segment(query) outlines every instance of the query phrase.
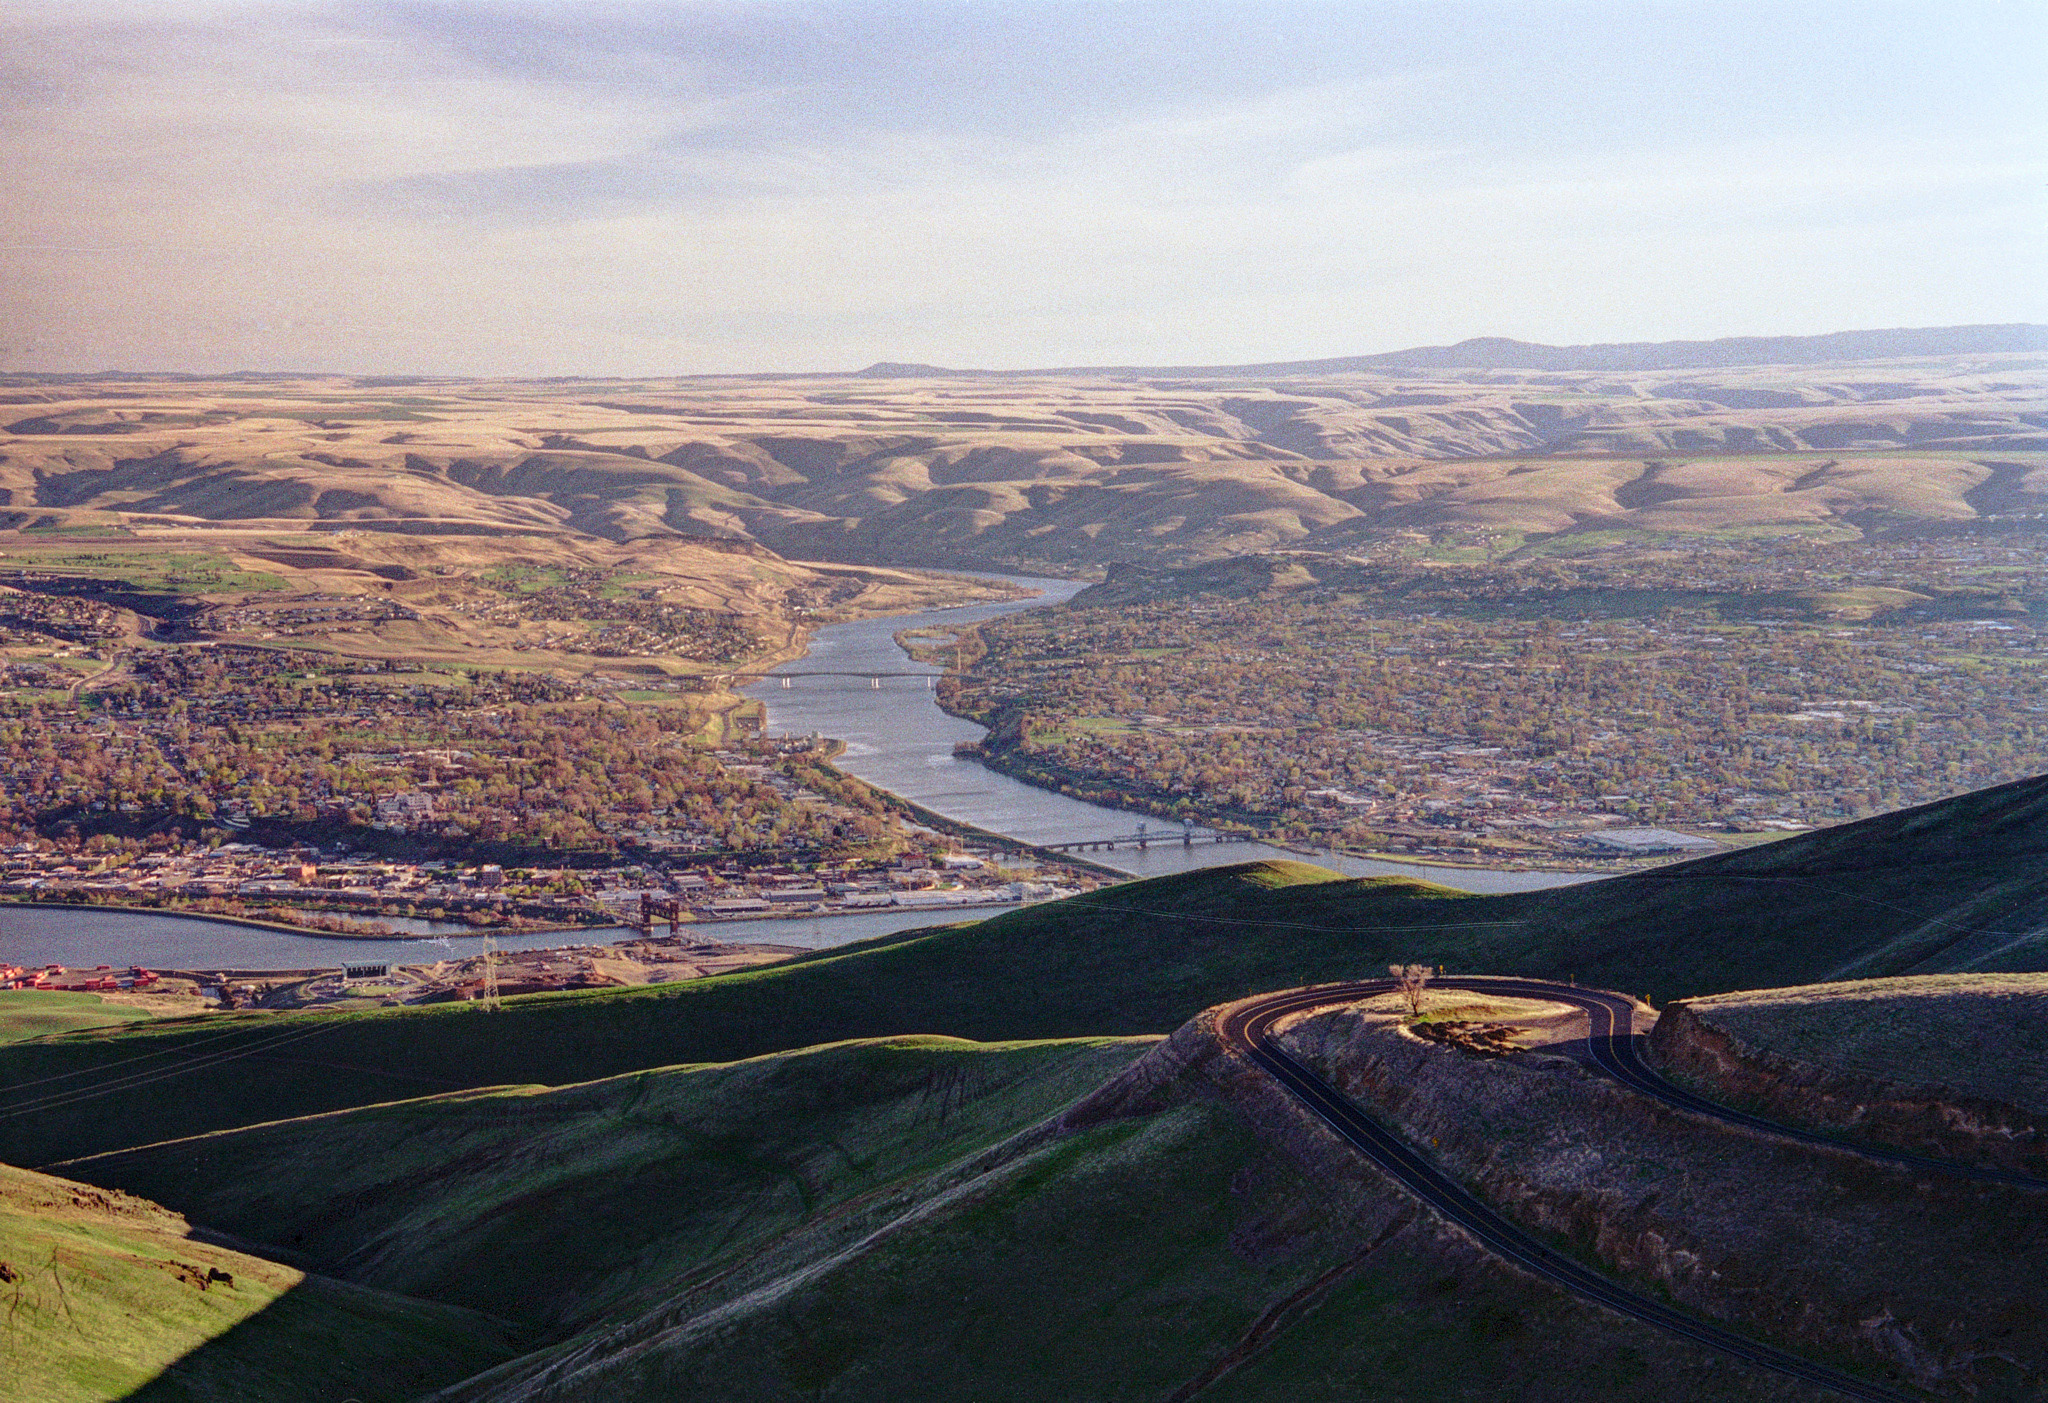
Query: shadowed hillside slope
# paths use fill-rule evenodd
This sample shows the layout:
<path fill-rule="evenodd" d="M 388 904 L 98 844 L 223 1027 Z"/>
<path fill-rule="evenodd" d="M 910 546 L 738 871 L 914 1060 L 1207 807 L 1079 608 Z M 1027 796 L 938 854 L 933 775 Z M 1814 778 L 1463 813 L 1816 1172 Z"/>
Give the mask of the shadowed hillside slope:
<path fill-rule="evenodd" d="M 361 1013 L 209 1018 L 81 1033 L 0 1048 L 0 1159 L 30 1165 L 221 1128 L 464 1086 L 571 1082 L 683 1062 L 720 1061 L 841 1039 L 936 1033 L 991 1041 L 1167 1032 L 1203 1007 L 1256 990 L 1379 972 L 1391 960 L 1423 960 L 1458 970 L 1568 976 L 1661 999 L 1888 973 L 2048 969 L 2048 779 L 2032 779 L 1756 848 L 1642 874 L 1537 893 L 1480 897 L 1396 879 L 1346 880 L 1302 863 L 1247 864 L 1136 883 L 962 927 L 904 934 L 758 971 L 642 990 L 515 999 L 496 1015 L 457 1005 Z M 102 1094 L 149 1086 L 176 1094 Z"/>
<path fill-rule="evenodd" d="M 1665 1010 L 1651 1038 L 1651 1050 L 1663 1066 L 1720 1100 L 1777 1120 L 1850 1140 L 1881 1144 L 1925 1156 L 1987 1164 L 2048 1181 L 2048 973 L 1954 974 L 1860 980 L 1795 988 L 1746 991 L 1678 1003 Z"/>
<path fill-rule="evenodd" d="M 445 1399 L 1056 1399 L 1268 1398 L 1305 1389 L 1317 1398 L 1450 1399 L 1498 1394 L 1564 1403 L 1594 1379 L 1613 1398 L 1805 1398 L 1803 1391 L 1724 1364 L 1516 1276 L 1443 1231 L 1355 1157 L 1305 1125 L 1266 1082 L 1237 1087 L 1243 1071 L 1199 1028 L 1163 1044 L 1102 1041 L 1001 1047 L 923 1038 L 840 1045 L 720 1067 L 673 1069 L 553 1091 L 530 1087 L 419 1100 L 215 1135 L 89 1161 L 75 1171 L 112 1182 L 156 1185 L 210 1220 L 283 1235 L 337 1273 L 504 1311 L 536 1333 L 537 1350 L 437 1395 Z M 232 1337 L 199 1356 L 236 1354 Z"/>
<path fill-rule="evenodd" d="M 278 1247 L 364 1285 L 453 1302 L 555 1337 L 624 1311 L 638 1314 L 683 1292 L 716 1299 L 737 1289 L 732 1278 L 800 1225 L 869 1212 L 868 1196 L 998 1142 L 1095 1089 L 1146 1050 L 1150 1039 L 997 1044 L 908 1037 L 824 1046 L 731 1064 L 657 1070 L 565 1087 L 511 1087 L 422 1098 L 189 1139 L 78 1163 L 71 1172 L 177 1203 L 193 1219 Z"/>

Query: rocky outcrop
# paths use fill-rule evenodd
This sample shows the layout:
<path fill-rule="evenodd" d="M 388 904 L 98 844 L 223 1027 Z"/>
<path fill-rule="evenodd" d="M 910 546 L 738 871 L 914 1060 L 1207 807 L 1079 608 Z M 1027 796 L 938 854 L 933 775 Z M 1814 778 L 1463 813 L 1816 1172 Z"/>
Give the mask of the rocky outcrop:
<path fill-rule="evenodd" d="M 1672 1111 L 1557 1058 L 1525 1053 L 1489 1058 L 1416 1038 L 1384 1018 L 1341 1010 L 1302 1020 L 1283 1035 L 1289 1050 L 1362 1105 L 1392 1123 L 1509 1217 L 1534 1232 L 1559 1237 L 1641 1289 L 1802 1352 L 1858 1360 L 1945 1397 L 2034 1396 L 2048 1381 L 2048 1295 L 2017 1245 L 2041 1236 L 2043 1197 L 2020 1189 L 1922 1177 L 1880 1168 L 1847 1152 L 1800 1148 Z"/>
<path fill-rule="evenodd" d="M 1708 1090 L 1715 1098 L 1786 1123 L 1854 1137 L 1924 1155 L 1989 1165 L 2048 1179 L 2048 1123 L 2020 1107 L 1935 1086 L 1902 1084 L 1872 1075 L 1821 1067 L 1747 1044 L 1695 1008 L 1681 1001 L 1667 1008 L 1650 1037 L 1651 1054 L 1663 1068 Z"/>

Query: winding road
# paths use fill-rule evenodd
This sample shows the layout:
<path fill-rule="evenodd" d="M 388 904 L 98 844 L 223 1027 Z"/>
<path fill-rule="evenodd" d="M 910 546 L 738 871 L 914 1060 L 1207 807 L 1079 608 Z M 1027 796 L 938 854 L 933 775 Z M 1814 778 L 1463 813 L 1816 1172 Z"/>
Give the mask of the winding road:
<path fill-rule="evenodd" d="M 1279 1046 L 1275 1030 L 1284 1019 L 1393 992 L 1395 980 L 1375 979 L 1286 991 L 1232 1005 L 1221 1022 L 1223 1040 L 1268 1073 L 1341 1137 L 1420 1200 L 1497 1255 L 1597 1305 L 1746 1362 L 1851 1398 L 1897 1402 L 1903 1395 L 1763 1343 L 1630 1290 L 1574 1258 L 1549 1247 L 1493 1209 Z M 1588 1015 L 1587 1055 L 1594 1068 L 1633 1090 L 1681 1110 L 1745 1128 L 1902 1166 L 2048 1188 L 2044 1182 L 1984 1168 L 1847 1145 L 1721 1106 L 1669 1082 L 1643 1062 L 1634 1023 L 1638 1006 L 1623 994 L 1515 977 L 1452 976 L 1433 979 L 1431 988 L 1561 1003 L 1582 1010 Z"/>

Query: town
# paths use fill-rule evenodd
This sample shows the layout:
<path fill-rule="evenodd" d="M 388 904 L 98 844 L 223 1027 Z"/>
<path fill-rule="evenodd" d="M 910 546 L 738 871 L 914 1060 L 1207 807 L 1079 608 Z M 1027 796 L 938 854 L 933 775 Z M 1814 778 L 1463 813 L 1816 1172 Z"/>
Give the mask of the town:
<path fill-rule="evenodd" d="M 154 970 L 142 966 L 77 968 L 0 964 L 0 990 L 94 994 L 98 999 L 154 1016 L 175 1015 L 197 1009 L 236 1011 L 389 1007 L 457 1001 L 494 1005 L 499 998 L 516 994 L 656 984 L 720 974 L 786 959 L 803 952 L 796 947 L 767 943 L 730 943 L 699 937 L 653 934 L 609 945 L 579 943 L 402 963 L 338 959 L 326 965 L 293 970 Z"/>
<path fill-rule="evenodd" d="M 2038 525 L 1985 538 L 1931 535 L 1882 543 L 1779 540 L 1622 546 L 1493 562 L 1289 553 L 1173 572 L 1124 570 L 1066 605 L 981 624 L 948 647 L 923 639 L 927 655 L 951 655 L 959 670 L 940 685 L 941 704 L 992 729 L 963 752 L 1022 779 L 1083 798 L 1241 830 L 1307 848 L 1588 868 L 1747 844 L 2034 773 L 2048 754 L 2048 638 L 2037 621 L 2048 578 Z"/>
<path fill-rule="evenodd" d="M 273 924 L 334 937 L 403 938 L 408 930 L 387 924 L 392 919 L 515 931 L 684 925 L 705 922 L 1009 904 L 1056 898 L 1099 884 L 1101 877 L 992 847 L 964 848 L 932 830 L 923 830 L 921 845 L 882 862 L 744 863 L 732 859 L 689 865 L 650 862 L 590 868 L 463 866 L 440 860 L 405 862 L 305 848 L 274 849 L 244 842 L 93 857 L 21 843 L 0 851 L 0 891 L 8 899 L 46 904 L 114 905 Z"/>

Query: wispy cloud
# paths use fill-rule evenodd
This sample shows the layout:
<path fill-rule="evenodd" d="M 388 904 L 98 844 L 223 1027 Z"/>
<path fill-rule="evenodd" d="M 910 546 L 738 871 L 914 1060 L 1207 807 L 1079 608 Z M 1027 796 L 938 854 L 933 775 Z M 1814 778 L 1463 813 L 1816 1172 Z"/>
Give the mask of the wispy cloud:
<path fill-rule="evenodd" d="M 2014 51 L 2044 26 L 2017 7 L 1921 8 L 1367 5 L 1305 1 L 1289 5 L 480 4 L 13 7 L 0 31 L 0 364 L 319 365 L 365 369 L 654 372 L 847 365 L 884 357 L 990 364 L 1207 361 L 1334 354 L 1492 332 L 1566 341 L 2048 317 L 2039 242 L 2044 124 L 2037 86 Z"/>

